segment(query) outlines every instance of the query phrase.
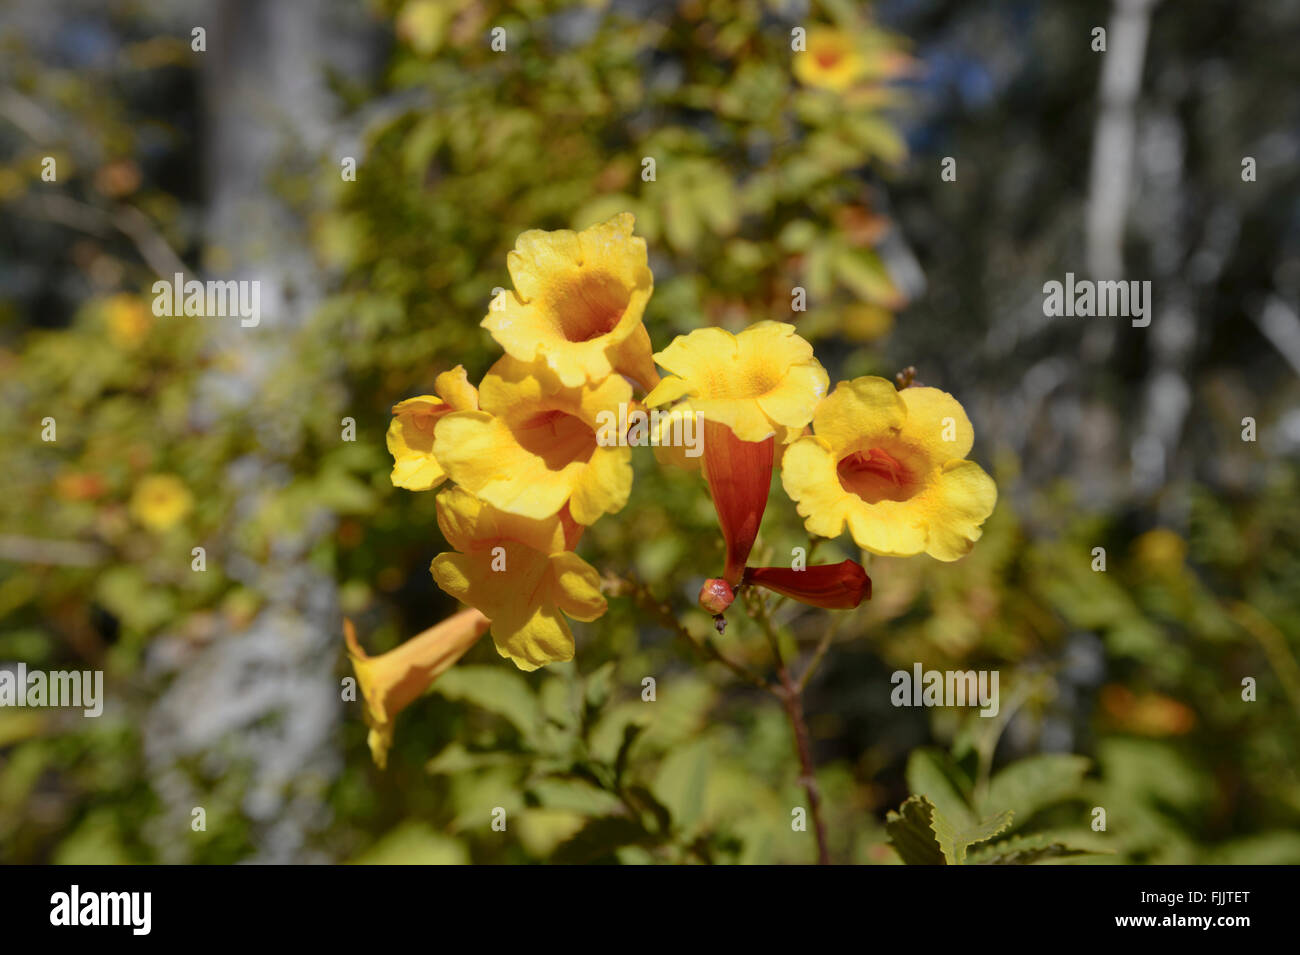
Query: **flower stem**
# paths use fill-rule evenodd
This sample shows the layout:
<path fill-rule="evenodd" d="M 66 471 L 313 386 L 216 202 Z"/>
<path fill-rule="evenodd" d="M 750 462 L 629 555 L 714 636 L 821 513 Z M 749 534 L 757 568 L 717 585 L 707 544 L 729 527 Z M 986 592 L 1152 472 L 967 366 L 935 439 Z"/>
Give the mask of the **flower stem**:
<path fill-rule="evenodd" d="M 781 701 L 791 726 L 801 770 L 800 781 L 807 794 L 818 847 L 818 865 L 830 865 L 830 860 L 826 826 L 821 810 L 821 794 L 816 779 L 807 726 L 803 710 L 802 694 L 804 683 L 793 678 L 781 652 L 779 641 L 767 609 L 764 595 L 746 587 L 745 602 L 753 617 L 762 627 L 772 649 L 777 667 L 779 685 L 770 688 Z"/>

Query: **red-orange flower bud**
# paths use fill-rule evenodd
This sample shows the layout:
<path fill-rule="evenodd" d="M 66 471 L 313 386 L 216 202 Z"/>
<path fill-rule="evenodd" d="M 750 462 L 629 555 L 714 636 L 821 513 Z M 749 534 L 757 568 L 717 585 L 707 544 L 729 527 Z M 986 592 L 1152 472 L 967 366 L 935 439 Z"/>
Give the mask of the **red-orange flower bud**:
<path fill-rule="evenodd" d="M 758 585 L 803 603 L 828 609 L 852 609 L 871 596 L 871 581 L 862 566 L 853 560 L 846 560 L 837 564 L 811 566 L 801 570 L 779 567 L 745 568 L 743 583 Z"/>
<path fill-rule="evenodd" d="M 725 580 L 714 578 L 705 581 L 699 596 L 699 604 L 707 612 L 716 616 L 724 613 L 730 606 L 734 600 L 734 593 L 731 587 Z"/>
<path fill-rule="evenodd" d="M 774 439 L 770 437 L 760 442 L 740 441 L 727 426 L 706 420 L 704 424 L 704 445 L 703 468 L 715 505 L 727 550 L 724 578 L 732 587 L 740 583 L 746 562 L 758 532 L 766 505 L 771 481 L 774 447 Z"/>

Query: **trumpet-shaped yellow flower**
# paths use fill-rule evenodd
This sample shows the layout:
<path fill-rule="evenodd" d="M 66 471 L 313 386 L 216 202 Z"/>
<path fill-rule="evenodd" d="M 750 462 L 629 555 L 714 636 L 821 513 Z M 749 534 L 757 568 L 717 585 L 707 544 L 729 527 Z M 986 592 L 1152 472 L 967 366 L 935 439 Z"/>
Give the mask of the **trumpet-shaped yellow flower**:
<path fill-rule="evenodd" d="M 374 762 L 383 770 L 393 737 L 396 717 L 401 710 L 425 693 L 434 680 L 454 664 L 488 629 L 489 619 L 477 610 L 472 608 L 464 610 L 385 653 L 375 657 L 368 656 L 360 646 L 352 622 L 344 618 L 344 631 L 347 650 L 365 702 L 364 715 L 369 728 L 368 743 Z"/>
<path fill-rule="evenodd" d="M 728 427 L 741 441 L 758 442 L 775 435 L 779 444 L 794 440 L 812 419 L 814 410 L 827 391 L 828 375 L 814 356 L 811 344 L 795 334 L 794 325 L 761 320 L 736 335 L 715 327 L 702 328 L 677 338 L 654 357 L 670 373 L 645 399 L 645 405 L 653 407 L 684 398 L 681 410 Z"/>
<path fill-rule="evenodd" d="M 564 615 L 586 622 L 598 618 L 607 610 L 597 571 L 570 550 L 583 530 L 563 512 L 540 521 L 503 512 L 458 486 L 439 494 L 437 502 L 438 525 L 455 551 L 439 554 L 432 562 L 431 573 L 442 590 L 479 609 L 492 620 L 491 631 L 499 654 L 511 659 L 521 670 L 533 670 L 549 663 L 573 659 L 574 640 Z"/>
<path fill-rule="evenodd" d="M 807 31 L 805 51 L 796 53 L 793 68 L 796 78 L 805 85 L 840 92 L 847 90 L 868 73 L 868 62 L 849 33 L 826 27 L 814 27 Z"/>
<path fill-rule="evenodd" d="M 522 233 L 506 259 L 514 290 L 498 294 L 482 324 L 508 355 L 525 362 L 542 360 L 567 387 L 601 381 L 613 373 L 628 375 L 648 390 L 659 381 L 651 357 L 651 344 L 641 319 L 654 286 L 644 239 L 633 236 L 634 216 L 624 212 L 603 223 L 579 232 L 530 230 Z"/>
<path fill-rule="evenodd" d="M 961 405 L 950 395 L 935 388 L 917 387 L 897 391 L 891 382 L 874 376 L 843 382 L 817 407 L 813 423 L 814 435 L 802 437 L 786 450 L 782 473 L 784 488 L 795 502 L 809 532 L 825 537 L 839 536 L 846 522 L 857 545 L 880 555 L 909 556 L 924 552 L 949 562 L 965 555 L 982 534 L 981 526 L 994 509 L 997 493 L 993 480 L 974 462 L 963 460 L 973 445 L 973 428 Z"/>
<path fill-rule="evenodd" d="M 542 362 L 526 363 L 507 356 L 498 361 L 480 383 L 480 411 L 452 412 L 436 424 L 434 448 L 438 461 L 455 482 L 502 511 L 538 520 L 555 516 L 567 503 L 573 519 L 584 526 L 593 523 L 604 513 L 618 511 L 627 503 L 632 481 L 630 448 L 601 445 L 602 412 L 618 415 L 619 406 L 631 403 L 631 387 L 623 377 L 611 376 L 599 382 L 567 388 Z"/>
<path fill-rule="evenodd" d="M 151 530 L 159 532 L 168 530 L 188 515 L 193 505 L 193 497 L 184 483 L 172 474 L 154 474 L 142 478 L 133 491 L 129 506 L 131 514 L 142 524 Z"/>
<path fill-rule="evenodd" d="M 435 488 L 445 481 L 447 475 L 433 453 L 434 431 L 437 422 L 445 415 L 455 411 L 472 411 L 478 408 L 478 394 L 469 381 L 463 366 L 457 366 L 435 378 L 435 395 L 426 395 L 404 400 L 393 407 L 393 417 L 386 436 L 387 447 L 395 461 L 390 480 L 394 486 L 417 491 Z"/>

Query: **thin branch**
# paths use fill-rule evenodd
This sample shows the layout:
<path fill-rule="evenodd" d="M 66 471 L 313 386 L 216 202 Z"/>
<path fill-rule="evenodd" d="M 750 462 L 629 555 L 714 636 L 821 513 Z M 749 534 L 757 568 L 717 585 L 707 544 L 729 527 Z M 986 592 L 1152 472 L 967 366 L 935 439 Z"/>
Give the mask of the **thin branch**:
<path fill-rule="evenodd" d="M 87 542 L 48 540 L 17 535 L 0 535 L 0 560 L 30 564 L 89 567 L 102 563 L 106 552 L 98 545 Z"/>
<path fill-rule="evenodd" d="M 654 596 L 645 584 L 639 581 L 619 577 L 606 579 L 610 591 L 616 595 L 630 596 L 634 602 L 664 626 L 683 638 L 705 657 L 723 665 L 747 683 L 765 691 L 773 692 L 773 687 L 765 680 L 740 663 L 725 656 L 711 641 L 698 639 L 678 620 L 671 607 Z"/>
<path fill-rule="evenodd" d="M 821 811 L 822 801 L 816 778 L 809 737 L 802 701 L 802 689 L 793 679 L 781 653 L 779 641 L 766 606 L 764 595 L 748 587 L 742 597 L 751 614 L 760 624 L 773 651 L 780 681 L 778 692 L 792 729 L 801 770 L 800 782 L 808 795 L 810 814 L 813 820 L 818 849 L 818 865 L 830 865 L 830 859 L 826 825 Z"/>
<path fill-rule="evenodd" d="M 14 204 L 15 211 L 21 215 L 51 221 L 88 234 L 103 237 L 115 230 L 131 241 L 146 264 L 159 276 L 169 276 L 187 271 L 184 263 L 148 217 L 132 206 L 119 204 L 110 211 L 58 194 L 48 194 L 27 199 Z"/>

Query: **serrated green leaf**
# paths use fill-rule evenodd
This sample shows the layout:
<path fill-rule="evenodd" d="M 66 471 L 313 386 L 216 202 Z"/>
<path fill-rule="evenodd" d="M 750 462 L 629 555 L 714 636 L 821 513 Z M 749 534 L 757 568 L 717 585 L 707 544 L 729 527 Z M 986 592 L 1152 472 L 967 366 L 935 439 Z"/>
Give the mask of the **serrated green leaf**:
<path fill-rule="evenodd" d="M 1093 849 L 1071 846 L 1046 836 L 1017 836 L 971 851 L 968 864 L 987 865 L 1026 865 L 1049 859 L 1108 854 Z"/>
<path fill-rule="evenodd" d="M 927 797 L 936 809 L 960 829 L 972 827 L 979 821 L 969 804 L 970 782 L 946 753 L 933 749 L 917 749 L 910 755 L 906 770 L 906 779 L 912 793 Z"/>
<path fill-rule="evenodd" d="M 925 796 L 913 795 L 904 802 L 898 812 L 891 811 L 887 814 L 885 826 L 890 842 L 905 865 L 945 865 L 946 861 L 932 826 L 935 809 L 933 804 Z"/>
<path fill-rule="evenodd" d="M 1013 813 L 1008 810 L 984 820 L 974 825 L 960 828 L 955 826 L 938 811 L 933 814 L 932 827 L 944 856 L 949 864 L 958 865 L 966 863 L 967 850 L 969 846 L 987 841 L 1008 828 L 1011 824 Z"/>

